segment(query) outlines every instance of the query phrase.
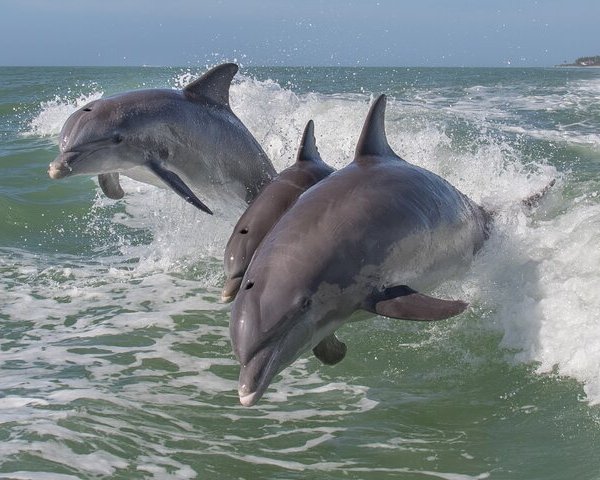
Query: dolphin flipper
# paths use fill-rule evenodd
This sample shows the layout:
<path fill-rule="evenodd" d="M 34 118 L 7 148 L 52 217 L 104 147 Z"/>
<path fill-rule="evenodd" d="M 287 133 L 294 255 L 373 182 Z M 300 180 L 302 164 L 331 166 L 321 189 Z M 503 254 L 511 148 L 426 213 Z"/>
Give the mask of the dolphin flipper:
<path fill-rule="evenodd" d="M 334 365 L 340 362 L 345 357 L 347 350 L 347 346 L 336 337 L 335 334 L 331 334 L 324 338 L 317 346 L 313 348 L 313 353 L 318 360 L 327 365 Z"/>
<path fill-rule="evenodd" d="M 119 172 L 113 172 L 111 173 L 107 173 L 99 174 L 98 177 L 99 184 L 102 190 L 108 198 L 116 200 L 123 198 L 124 192 L 121 187 L 119 181 Z"/>
<path fill-rule="evenodd" d="M 364 307 L 365 310 L 387 317 L 407 320 L 428 321 L 443 320 L 457 315 L 463 312 L 467 308 L 468 303 L 458 300 L 445 300 L 432 297 L 417 292 L 406 286 L 402 285 L 389 288 L 377 293 L 371 297 Z"/>
<path fill-rule="evenodd" d="M 213 213 L 204 203 L 200 201 L 190 189 L 177 174 L 163 167 L 162 165 L 155 161 L 151 161 L 148 165 L 151 170 L 172 189 L 185 200 L 196 207 L 205 212 L 212 215 Z"/>

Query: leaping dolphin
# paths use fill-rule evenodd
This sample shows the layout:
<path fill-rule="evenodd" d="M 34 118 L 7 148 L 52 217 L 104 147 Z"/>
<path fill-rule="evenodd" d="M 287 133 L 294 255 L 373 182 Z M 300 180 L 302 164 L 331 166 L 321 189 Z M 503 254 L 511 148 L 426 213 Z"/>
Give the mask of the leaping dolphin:
<path fill-rule="evenodd" d="M 387 141 L 384 128 L 386 98 L 382 95 L 375 102 L 368 115 L 352 162 L 306 191 L 275 225 L 258 247 L 244 276 L 231 312 L 230 335 L 234 352 L 241 365 L 238 389 L 241 405 L 252 406 L 259 400 L 276 374 L 309 349 L 325 364 L 334 364 L 342 360 L 347 346 L 337 339 L 334 333 L 357 309 L 399 319 L 428 321 L 445 319 L 460 314 L 468 307 L 464 301 L 434 298 L 418 292 L 433 288 L 458 269 L 467 265 L 486 239 L 489 217 L 484 210 L 443 179 L 431 172 L 406 162 L 394 153 Z"/>
<path fill-rule="evenodd" d="M 295 163 L 283 171 L 269 184 L 265 187 L 240 218 L 233 230 L 225 249 L 224 258 L 225 273 L 227 278 L 222 293 L 222 301 L 232 301 L 238 291 L 244 274 L 256 249 L 264 237 L 271 228 L 302 193 L 334 171 L 332 167 L 323 162 L 318 151 L 314 134 L 314 124 L 311 119 L 307 124 L 303 134 Z"/>
<path fill-rule="evenodd" d="M 248 204 L 277 173 L 267 156 L 253 136 L 232 111 L 229 105 L 229 92 L 231 81 L 238 70 L 237 65 L 229 63 L 217 66 L 181 90 L 155 89 L 132 91 L 93 101 L 71 115 L 62 128 L 59 144 L 60 154 L 49 166 L 48 175 L 54 179 L 79 174 L 98 175 L 99 183 L 106 196 L 115 199 L 123 198 L 124 193 L 119 182 L 119 173 L 143 182 L 170 188 L 196 207 L 208 213 L 212 213 L 210 209 L 200 198 L 211 200 L 215 197 L 233 194 Z"/>

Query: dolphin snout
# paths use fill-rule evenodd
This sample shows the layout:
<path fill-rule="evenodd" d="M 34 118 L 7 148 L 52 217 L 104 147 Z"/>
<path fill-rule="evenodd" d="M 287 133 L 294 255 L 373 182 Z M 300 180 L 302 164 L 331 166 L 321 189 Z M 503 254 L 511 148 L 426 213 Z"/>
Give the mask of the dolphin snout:
<path fill-rule="evenodd" d="M 241 366 L 239 378 L 239 382 L 238 391 L 240 402 L 245 407 L 253 406 L 260 400 L 274 377 L 280 369 L 279 358 L 280 356 L 279 345 L 275 344 L 271 344 L 261 350 L 254 355 L 247 364 Z"/>
<path fill-rule="evenodd" d="M 49 177 L 53 179 L 59 179 L 68 176 L 72 170 L 64 161 L 58 159 L 49 164 L 48 173 Z"/>
<path fill-rule="evenodd" d="M 238 392 L 241 405 L 245 407 L 250 407 L 255 405 L 262 396 L 262 392 L 259 396 L 258 392 L 254 392 L 248 393 L 244 390 L 240 389 Z"/>
<path fill-rule="evenodd" d="M 221 295 L 221 302 L 226 303 L 233 301 L 238 291 L 239 291 L 242 280 L 242 276 L 228 279 L 225 284 L 222 290 Z"/>
<path fill-rule="evenodd" d="M 54 161 L 49 164 L 48 175 L 53 179 L 58 179 L 63 178 L 71 174 L 73 171 L 71 164 L 72 159 L 79 155 L 79 152 L 67 152 L 58 156 Z"/>

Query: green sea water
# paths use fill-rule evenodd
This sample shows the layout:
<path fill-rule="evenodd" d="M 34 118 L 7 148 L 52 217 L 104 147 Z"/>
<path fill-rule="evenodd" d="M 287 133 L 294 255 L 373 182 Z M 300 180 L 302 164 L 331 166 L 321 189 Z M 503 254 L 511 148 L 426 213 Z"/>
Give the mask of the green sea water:
<path fill-rule="evenodd" d="M 45 169 L 58 153 L 57 137 L 66 117 L 90 100 L 132 88 L 180 88 L 205 70 L 168 68 L 0 68 L 0 479 L 447 479 L 600 479 L 600 69 L 243 68 L 231 90 L 231 107 L 259 141 L 279 171 L 291 163 L 305 122 L 313 118 L 322 159 L 339 168 L 350 160 L 370 101 L 381 92 L 390 96 L 385 123 L 391 145 L 403 158 L 442 175 L 470 197 L 496 212 L 494 232 L 467 272 L 441 285 L 438 295 L 467 300 L 471 308 L 462 316 L 437 324 L 418 324 L 377 317 L 344 326 L 339 333 L 350 350 L 342 363 L 328 368 L 307 354 L 278 376 L 257 407 L 243 408 L 237 398 L 238 368 L 228 338 L 229 306 L 217 303 L 223 279 L 221 255 L 238 211 L 218 219 L 202 214 L 170 192 L 124 179 L 125 199 L 107 200 L 91 177 L 50 180 Z M 520 200 L 540 191 L 555 178 L 556 182 L 536 209 L 524 209 Z"/>

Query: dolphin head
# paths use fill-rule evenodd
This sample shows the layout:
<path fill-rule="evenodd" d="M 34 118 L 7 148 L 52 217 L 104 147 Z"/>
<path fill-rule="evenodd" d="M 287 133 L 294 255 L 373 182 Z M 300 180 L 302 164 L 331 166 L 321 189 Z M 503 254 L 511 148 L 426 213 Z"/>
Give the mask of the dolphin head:
<path fill-rule="evenodd" d="M 124 150 L 128 150 L 129 141 L 125 141 L 124 130 L 110 100 L 102 99 L 91 102 L 75 112 L 67 119 L 60 133 L 59 146 L 59 155 L 49 166 L 48 174 L 51 178 L 56 179 L 78 174 L 99 174 L 122 170 L 124 165 L 118 163 L 120 158 L 125 159 Z"/>
<path fill-rule="evenodd" d="M 267 185 L 239 219 L 226 245 L 224 259 L 224 267 L 227 278 L 222 291 L 222 301 L 227 302 L 232 301 L 240 288 L 244 274 L 258 246 L 269 231 L 297 199 L 300 195 L 334 171 L 324 162 L 319 154 L 314 133 L 314 122 L 310 119 L 305 128 L 298 151 L 296 162 L 281 172 L 271 183 Z"/>
<path fill-rule="evenodd" d="M 270 275 L 265 271 L 254 271 L 250 269 L 245 277 L 240 290 L 233 304 L 230 325 L 230 336 L 234 352 L 241 366 L 240 370 L 238 391 L 241 404 L 245 406 L 251 406 L 257 403 L 275 376 L 303 353 L 312 347 L 316 329 L 314 320 L 313 295 L 302 287 L 301 282 L 287 281 L 273 270 Z M 273 288 L 275 283 L 279 283 L 277 288 Z"/>
<path fill-rule="evenodd" d="M 121 95 L 93 101 L 72 114 L 65 123 L 61 131 L 59 141 L 59 155 L 49 166 L 48 173 L 51 178 L 56 179 L 79 174 L 100 174 L 112 172 L 121 172 L 143 164 L 147 161 L 145 150 L 142 146 L 150 134 L 152 119 L 148 114 L 144 115 L 144 105 L 137 103 L 141 99 L 139 94 L 134 96 Z"/>
<path fill-rule="evenodd" d="M 145 167 L 152 175 L 142 174 L 143 181 L 160 185 L 164 183 L 188 202 L 207 213 L 212 214 L 211 210 L 200 200 L 185 182 L 171 167 L 181 148 L 190 148 L 178 132 L 179 121 L 182 115 L 177 113 L 185 93 L 159 89 L 130 92 L 91 102 L 68 118 L 60 134 L 59 155 L 49 166 L 48 173 L 51 178 L 56 179 L 79 174 L 97 174 L 100 186 L 109 198 L 118 199 L 125 195 L 119 183 L 119 173 L 123 172 L 134 178 L 132 171 L 140 178 L 140 167 Z"/>

